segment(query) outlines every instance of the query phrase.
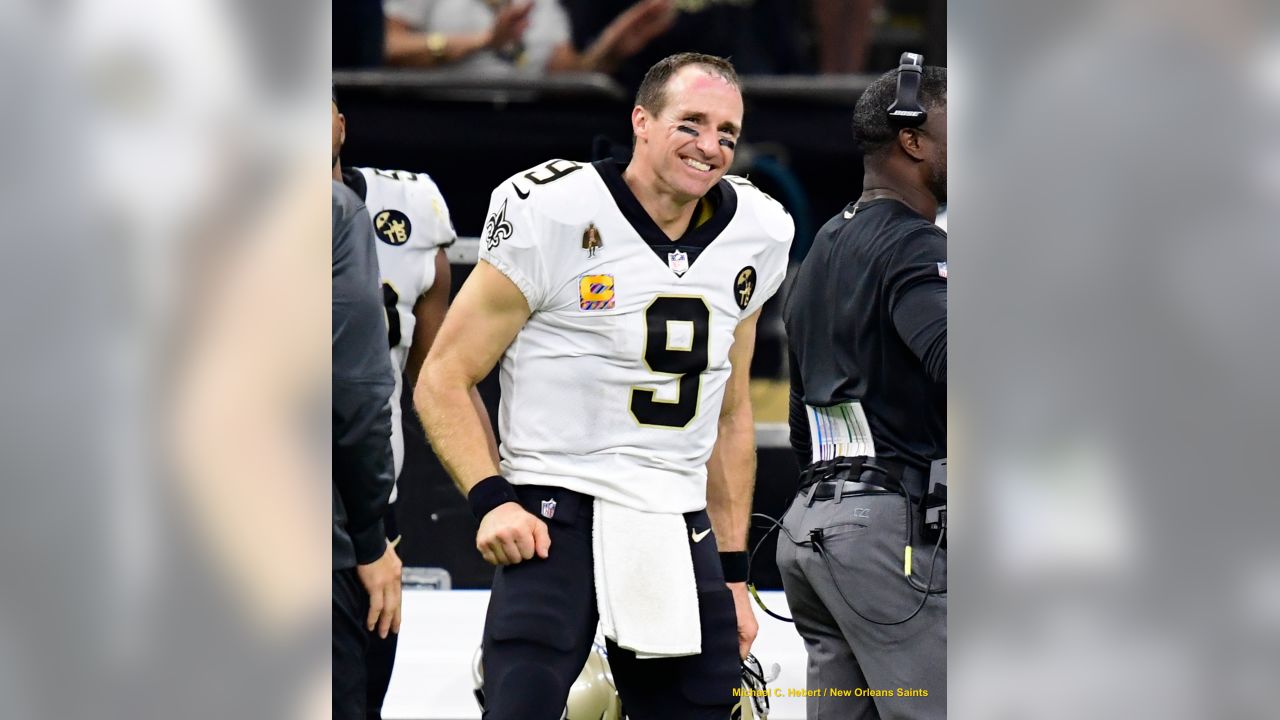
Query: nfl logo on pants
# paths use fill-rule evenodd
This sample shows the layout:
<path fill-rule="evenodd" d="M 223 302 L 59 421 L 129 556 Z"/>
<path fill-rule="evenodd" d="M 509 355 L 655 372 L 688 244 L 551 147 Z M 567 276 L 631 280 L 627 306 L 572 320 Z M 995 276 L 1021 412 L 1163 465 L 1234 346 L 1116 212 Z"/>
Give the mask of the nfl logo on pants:
<path fill-rule="evenodd" d="M 552 499 L 541 501 L 541 515 L 548 519 L 553 518 L 556 507 L 556 500 Z"/>

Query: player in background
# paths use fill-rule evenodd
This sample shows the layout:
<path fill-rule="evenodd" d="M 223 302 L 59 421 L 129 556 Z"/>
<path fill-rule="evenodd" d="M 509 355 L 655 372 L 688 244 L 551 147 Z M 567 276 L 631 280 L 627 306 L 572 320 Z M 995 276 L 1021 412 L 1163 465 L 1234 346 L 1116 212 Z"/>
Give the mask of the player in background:
<path fill-rule="evenodd" d="M 348 186 L 365 202 L 373 227 L 388 334 L 387 340 L 396 384 L 390 401 L 392 416 L 392 446 L 397 487 L 393 488 L 388 512 L 384 520 L 388 539 L 395 545 L 401 539 L 395 512 L 399 478 L 404 464 L 404 433 L 400 400 L 405 374 L 411 386 L 417 382 L 419 371 L 446 314 L 451 286 L 451 271 L 445 249 L 457 240 L 445 201 L 435 183 L 424 173 L 366 168 L 342 168 L 339 155 L 346 136 L 346 120 L 334 100 L 332 104 L 332 178 Z M 390 633 L 386 639 L 372 637 L 368 655 L 368 718 L 378 718 L 394 664 L 397 636 Z M 479 395 L 473 391 L 471 400 L 477 412 L 488 417 Z M 488 441 L 496 454 L 493 438 Z"/>

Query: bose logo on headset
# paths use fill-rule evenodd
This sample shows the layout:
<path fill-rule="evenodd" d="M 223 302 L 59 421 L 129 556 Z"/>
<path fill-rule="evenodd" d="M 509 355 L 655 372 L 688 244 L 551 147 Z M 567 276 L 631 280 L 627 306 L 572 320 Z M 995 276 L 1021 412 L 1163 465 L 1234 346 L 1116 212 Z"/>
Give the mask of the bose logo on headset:
<path fill-rule="evenodd" d="M 891 125 L 901 128 L 913 128 L 921 126 L 927 120 L 927 113 L 919 103 L 918 95 L 923 73 L 923 55 L 915 53 L 908 52 L 901 54 L 897 84 L 897 93 L 895 101 L 886 111 Z"/>

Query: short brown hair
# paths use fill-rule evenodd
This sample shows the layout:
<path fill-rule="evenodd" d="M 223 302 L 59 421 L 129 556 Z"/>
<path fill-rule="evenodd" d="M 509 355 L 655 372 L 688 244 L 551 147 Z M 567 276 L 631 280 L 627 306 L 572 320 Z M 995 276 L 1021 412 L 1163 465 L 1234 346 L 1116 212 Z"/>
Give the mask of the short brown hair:
<path fill-rule="evenodd" d="M 652 114 L 658 114 L 663 108 L 667 100 L 665 90 L 670 79 L 682 68 L 689 65 L 700 65 L 710 72 L 721 77 L 740 90 L 741 86 L 734 66 L 726 59 L 712 55 L 690 52 L 683 52 L 666 57 L 653 65 L 647 72 L 637 92 L 635 104 L 644 108 Z"/>

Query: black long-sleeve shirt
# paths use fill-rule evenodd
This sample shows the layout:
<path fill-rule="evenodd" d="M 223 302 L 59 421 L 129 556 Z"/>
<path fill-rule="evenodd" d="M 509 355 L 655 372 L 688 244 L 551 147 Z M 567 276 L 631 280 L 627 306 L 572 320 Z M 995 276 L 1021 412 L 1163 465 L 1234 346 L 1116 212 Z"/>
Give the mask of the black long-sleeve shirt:
<path fill-rule="evenodd" d="M 852 205 L 831 219 L 819 232 L 796 277 L 784 311 L 791 356 L 790 426 L 792 443 L 802 468 L 811 463 L 813 442 L 806 405 L 823 409 L 855 400 L 862 405 L 876 457 L 896 459 L 922 470 L 946 455 L 947 299 L 946 233 L 901 202 L 885 199 L 864 203 L 855 213 Z"/>
<path fill-rule="evenodd" d="M 394 482 L 389 399 L 394 389 L 392 366 L 386 348 L 386 324 L 379 283 L 379 270 L 370 219 L 362 201 L 348 188 L 334 181 L 332 191 L 332 391 L 333 569 L 338 570 L 375 561 L 385 552 L 386 542 L 383 521 Z"/>

